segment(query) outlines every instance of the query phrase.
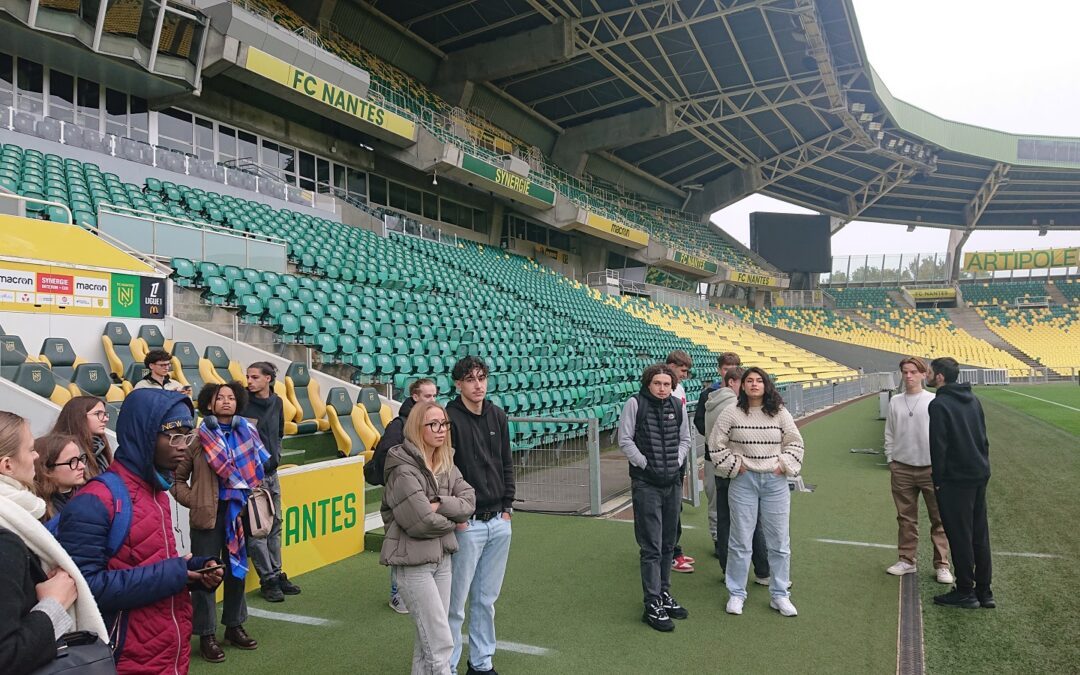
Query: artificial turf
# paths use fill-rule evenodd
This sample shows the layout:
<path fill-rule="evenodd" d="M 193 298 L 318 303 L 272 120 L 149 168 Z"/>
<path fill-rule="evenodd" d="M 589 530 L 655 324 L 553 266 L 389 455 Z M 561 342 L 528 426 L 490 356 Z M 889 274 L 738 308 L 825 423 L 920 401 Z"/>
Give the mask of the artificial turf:
<path fill-rule="evenodd" d="M 1076 533 L 1080 515 L 1077 484 L 1080 474 L 1080 414 L 1002 391 L 982 387 L 977 391 L 986 412 L 992 470 L 987 495 L 993 566 L 993 589 L 999 606 L 992 610 L 960 610 L 933 606 L 932 596 L 944 590 L 923 574 L 921 580 L 927 669 L 928 673 L 1074 673 L 1080 671 L 1080 644 L 1075 633 L 1080 623 L 1080 580 L 1076 565 L 1080 558 L 1080 536 Z M 1045 385 L 1037 387 L 1014 387 L 1018 391 L 1080 408 L 1075 386 Z M 925 545 L 921 547 L 919 565 L 922 570 L 932 570 L 932 551 Z M 1058 558 L 1011 557 L 1002 553 L 1046 553 Z"/>
<path fill-rule="evenodd" d="M 999 402 L 1066 431 L 1076 436 L 1080 436 L 1080 387 L 1073 383 L 1053 383 L 1037 385 L 1013 385 L 1005 387 L 978 387 L 976 393 L 981 399 Z"/>
<path fill-rule="evenodd" d="M 515 534 L 502 597 L 497 605 L 499 639 L 548 649 L 546 656 L 498 651 L 495 668 L 511 673 L 707 671 L 889 672 L 895 669 L 897 581 L 881 572 L 890 559 L 882 550 L 817 543 L 815 538 L 881 541 L 892 528 L 891 503 L 880 457 L 850 454 L 850 447 L 880 447 L 882 424 L 876 420 L 876 401 L 863 401 L 812 423 L 804 431 L 807 440 L 806 481 L 816 485 L 816 492 L 794 494 L 792 507 L 793 597 L 801 615 L 786 619 L 769 609 L 767 589 L 752 585 L 744 616 L 732 617 L 723 612 L 727 597 L 717 562 L 712 558 L 704 508 L 684 510 L 683 546 L 699 561 L 694 575 L 673 575 L 673 593 L 692 613 L 672 634 L 658 634 L 641 623 L 641 594 L 632 524 L 623 521 L 518 513 L 514 517 Z M 397 615 L 387 607 L 387 573 L 374 550 L 297 578 L 305 591 L 281 604 L 268 604 L 255 593 L 248 596 L 251 607 L 334 620 L 334 626 L 311 626 L 253 617 L 245 625 L 261 646 L 252 653 L 226 647 L 227 663 L 215 666 L 193 658 L 192 672 L 266 673 L 303 668 L 311 672 L 407 672 L 415 633 L 410 617 Z"/>

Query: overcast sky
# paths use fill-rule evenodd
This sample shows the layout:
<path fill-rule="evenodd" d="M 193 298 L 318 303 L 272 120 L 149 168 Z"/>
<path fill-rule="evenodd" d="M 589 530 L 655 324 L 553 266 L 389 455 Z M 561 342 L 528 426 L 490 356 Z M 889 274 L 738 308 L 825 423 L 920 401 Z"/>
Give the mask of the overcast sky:
<path fill-rule="evenodd" d="M 868 58 L 894 96 L 948 119 L 1012 132 L 1080 137 L 1080 47 L 1076 28 L 1080 23 L 1080 3 L 1076 0 L 1035 0 L 1021 4 L 996 0 L 907 0 L 898 3 L 879 0 L 853 0 L 859 27 Z M 909 234 L 904 227 L 853 221 L 831 239 L 833 255 L 946 251 L 948 230 L 920 228 Z M 1080 231 L 1059 232 L 1038 238 L 1034 232 L 975 232 L 965 246 L 965 251 L 1018 249 L 1080 245 Z M 754 211 L 809 213 L 805 209 L 756 194 L 712 215 L 712 220 L 746 245 L 749 239 L 748 214 Z"/>

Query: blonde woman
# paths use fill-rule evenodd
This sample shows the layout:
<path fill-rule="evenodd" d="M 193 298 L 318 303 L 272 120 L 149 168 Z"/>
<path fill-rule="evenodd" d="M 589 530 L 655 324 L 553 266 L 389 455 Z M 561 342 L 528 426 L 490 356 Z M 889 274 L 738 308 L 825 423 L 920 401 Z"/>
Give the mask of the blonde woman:
<path fill-rule="evenodd" d="M 446 674 L 451 672 L 450 661 L 454 645 L 448 619 L 452 567 L 450 555 L 459 549 L 454 529 L 463 529 L 475 508 L 475 493 L 454 464 L 449 420 L 444 409 L 435 402 L 421 401 L 410 413 L 405 423 L 403 443 L 388 450 L 384 468 L 384 493 L 381 511 L 386 531 L 379 562 L 395 569 L 399 588 L 416 626 L 412 674 Z"/>
<path fill-rule="evenodd" d="M 63 634 L 78 630 L 90 631 L 107 641 L 107 631 L 90 590 L 72 559 L 39 521 L 45 515 L 46 503 L 31 490 L 34 481 L 36 453 L 29 425 L 21 416 L 0 410 L 0 673 L 33 672 L 54 660 L 57 655 L 56 640 Z"/>

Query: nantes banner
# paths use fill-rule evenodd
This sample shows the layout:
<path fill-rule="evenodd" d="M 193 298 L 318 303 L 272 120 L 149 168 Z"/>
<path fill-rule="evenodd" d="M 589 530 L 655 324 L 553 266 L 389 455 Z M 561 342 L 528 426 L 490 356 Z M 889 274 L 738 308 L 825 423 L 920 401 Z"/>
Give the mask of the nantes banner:
<path fill-rule="evenodd" d="M 166 301 L 166 281 L 162 278 L 86 270 L 54 265 L 41 265 L 0 260 L 0 311 L 61 314 L 84 316 L 141 318 L 146 319 L 164 319 L 167 312 Z"/>
<path fill-rule="evenodd" d="M 1033 250 L 993 252 L 973 252 L 964 254 L 963 272 L 992 272 L 997 271 L 1075 267 L 1080 265 L 1080 248 L 1053 248 Z"/>
<path fill-rule="evenodd" d="M 415 124 L 407 118 L 312 75 L 258 49 L 248 46 L 246 69 L 301 94 L 404 139 L 414 140 Z"/>
<path fill-rule="evenodd" d="M 279 472 L 282 500 L 280 517 L 282 530 L 283 566 L 290 576 L 300 575 L 362 552 L 364 547 L 364 497 L 363 456 L 356 456 L 283 469 Z M 258 587 L 258 576 L 252 573 L 247 575 L 247 588 L 251 590 Z"/>

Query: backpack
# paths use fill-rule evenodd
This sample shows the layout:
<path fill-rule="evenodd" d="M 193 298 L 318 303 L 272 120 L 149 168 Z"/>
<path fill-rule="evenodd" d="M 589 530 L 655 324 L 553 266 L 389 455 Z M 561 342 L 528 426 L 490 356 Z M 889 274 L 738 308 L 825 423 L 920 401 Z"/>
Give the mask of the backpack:
<path fill-rule="evenodd" d="M 109 559 L 114 557 L 122 545 L 130 530 L 132 519 L 132 504 L 129 492 L 121 477 L 113 472 L 107 471 L 91 479 L 103 483 L 108 489 L 113 501 L 113 516 L 107 540 L 107 550 Z M 61 514 L 58 514 L 45 523 L 45 527 L 55 537 L 57 533 Z"/>

